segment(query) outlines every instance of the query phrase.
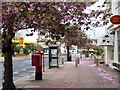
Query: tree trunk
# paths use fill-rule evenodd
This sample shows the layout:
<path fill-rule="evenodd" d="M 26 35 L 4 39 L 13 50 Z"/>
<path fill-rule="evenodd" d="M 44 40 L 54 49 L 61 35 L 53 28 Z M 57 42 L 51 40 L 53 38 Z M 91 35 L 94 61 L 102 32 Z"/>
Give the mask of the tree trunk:
<path fill-rule="evenodd" d="M 4 55 L 4 74 L 3 78 L 4 78 L 3 86 L 2 90 L 15 90 L 15 86 L 13 82 L 13 71 L 12 56 L 13 51 L 12 44 L 12 38 L 13 38 L 15 34 L 11 32 L 11 28 L 10 30 L 7 31 L 9 32 L 5 32 L 5 30 L 2 34 L 2 39 L 3 37 L 2 44 L 2 52 Z"/>
<path fill-rule="evenodd" d="M 89 57 L 89 49 L 87 49 L 87 53 L 86 57 Z"/>
<path fill-rule="evenodd" d="M 9 90 L 7 89 L 14 90 L 15 90 L 15 86 L 13 82 L 13 70 L 12 66 L 13 68 L 12 61 L 12 52 L 10 53 L 11 52 L 6 52 L 4 58 L 4 69 L 5 67 L 4 74 L 4 79 L 3 86 L 3 90 Z"/>
<path fill-rule="evenodd" d="M 68 45 L 67 48 L 67 61 L 71 61 L 71 58 L 69 50 L 70 49 Z"/>

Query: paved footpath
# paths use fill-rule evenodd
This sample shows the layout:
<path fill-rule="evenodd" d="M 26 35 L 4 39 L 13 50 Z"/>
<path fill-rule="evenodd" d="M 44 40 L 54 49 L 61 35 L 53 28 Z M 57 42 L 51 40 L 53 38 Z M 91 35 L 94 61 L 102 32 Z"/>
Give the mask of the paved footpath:
<path fill-rule="evenodd" d="M 119 82 L 119 78 L 118 75 L 120 73 L 115 70 L 110 69 L 109 66 L 101 65 L 98 66 L 98 67 L 95 65 L 93 60 L 87 60 L 83 59 L 85 60 L 81 60 L 79 65 L 77 66 L 79 67 L 75 67 L 75 63 L 74 61 L 70 62 L 65 62 L 65 64 L 64 65 L 60 65 L 60 68 L 45 69 L 45 72 L 43 74 L 43 80 L 39 80 L 37 81 L 33 79 L 35 79 L 34 74 L 30 76 L 26 77 L 23 78 L 15 82 L 16 87 L 19 88 L 29 88 L 29 90 L 33 89 L 34 88 L 120 88 Z M 117 89 L 112 89 L 115 90 Z"/>

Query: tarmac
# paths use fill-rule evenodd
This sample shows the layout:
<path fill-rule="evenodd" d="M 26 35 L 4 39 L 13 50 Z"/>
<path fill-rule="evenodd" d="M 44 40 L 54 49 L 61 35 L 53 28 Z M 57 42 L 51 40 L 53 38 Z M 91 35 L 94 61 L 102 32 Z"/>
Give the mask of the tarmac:
<path fill-rule="evenodd" d="M 16 60 L 25 59 L 30 59 L 30 57 L 28 56 L 16 56 L 14 57 L 15 56 L 11 57 L 14 59 L 12 60 Z M 4 61 L 4 57 L 1 57 L 0 55 L 0 63 L 3 63 Z"/>
<path fill-rule="evenodd" d="M 31 55 L 26 55 L 24 56 L 15 56 L 11 57 L 14 59 L 12 60 L 17 60 L 25 58 L 23 59 L 31 59 Z M 0 56 L 0 62 L 3 62 L 4 61 L 4 57 Z M 46 55 L 45 53 L 44 57 L 48 57 L 47 53 Z"/>
<path fill-rule="evenodd" d="M 75 89 L 79 89 L 81 90 L 82 88 L 85 89 L 97 89 L 102 90 L 100 89 L 109 90 L 120 90 L 120 76 L 119 72 L 110 68 L 110 67 L 103 64 L 99 64 L 97 67 L 95 63 L 94 65 L 94 60 L 92 59 L 81 59 L 79 64 L 77 68 L 75 65 L 75 61 L 73 60 L 69 62 L 67 61 L 63 63 L 65 64 L 61 64 L 60 63 L 59 68 L 50 68 L 52 69 L 45 68 L 45 72 L 41 73 L 43 74 L 43 79 L 41 80 L 35 80 L 35 74 L 33 73 L 32 75 L 24 77 L 21 79 L 14 82 L 17 88 L 21 88 L 26 90 L 30 90 L 37 89 L 37 90 L 42 89 Z"/>

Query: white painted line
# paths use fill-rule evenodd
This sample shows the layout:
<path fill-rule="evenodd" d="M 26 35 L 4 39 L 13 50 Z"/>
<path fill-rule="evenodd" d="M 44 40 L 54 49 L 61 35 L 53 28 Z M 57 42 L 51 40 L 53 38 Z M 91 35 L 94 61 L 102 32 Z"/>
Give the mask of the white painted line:
<path fill-rule="evenodd" d="M 22 78 L 24 75 L 21 75 Z"/>
<path fill-rule="evenodd" d="M 18 72 L 13 72 L 13 74 L 18 74 Z"/>
<path fill-rule="evenodd" d="M 36 72 L 34 71 L 29 71 L 32 72 Z"/>
<path fill-rule="evenodd" d="M 26 69 L 22 69 L 22 71 L 26 71 Z"/>
<path fill-rule="evenodd" d="M 14 81 L 15 83 L 26 79 L 26 80 L 30 78 L 32 76 L 34 76 L 34 72 L 33 74 L 27 75 L 26 76 L 22 75 L 21 74 L 22 77 L 17 80 Z M 23 76 L 24 76 L 24 77 L 23 78 Z"/>

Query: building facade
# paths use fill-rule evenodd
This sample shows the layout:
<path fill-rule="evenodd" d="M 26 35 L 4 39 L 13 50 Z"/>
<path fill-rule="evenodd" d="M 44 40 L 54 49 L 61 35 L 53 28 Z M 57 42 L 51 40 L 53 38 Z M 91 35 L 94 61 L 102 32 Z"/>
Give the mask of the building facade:
<path fill-rule="evenodd" d="M 111 34 L 113 38 L 112 37 L 113 41 L 113 46 L 109 47 L 110 46 L 105 46 L 105 56 L 106 64 L 110 66 L 111 68 L 115 69 L 120 70 L 120 24 L 115 25 L 117 24 L 108 23 L 110 24 L 106 26 L 106 32 L 110 33 Z M 120 15 L 120 0 L 111 0 L 111 4 L 109 4 L 110 12 L 113 13 L 113 17 L 115 15 Z"/>

